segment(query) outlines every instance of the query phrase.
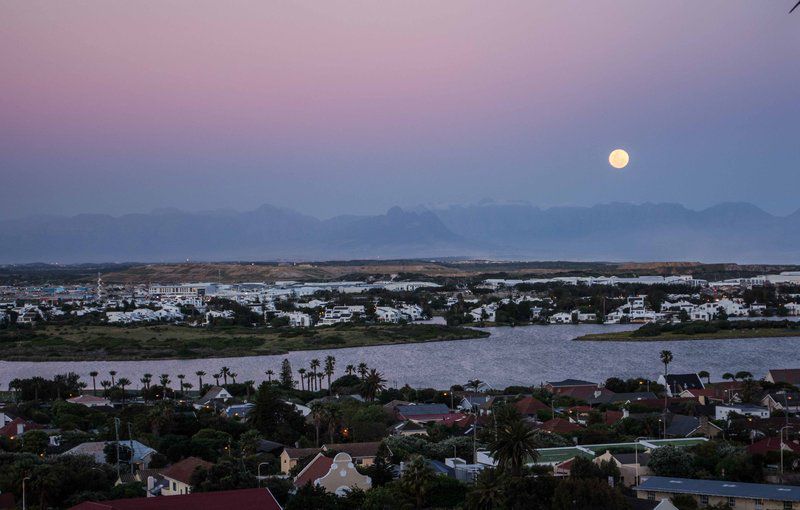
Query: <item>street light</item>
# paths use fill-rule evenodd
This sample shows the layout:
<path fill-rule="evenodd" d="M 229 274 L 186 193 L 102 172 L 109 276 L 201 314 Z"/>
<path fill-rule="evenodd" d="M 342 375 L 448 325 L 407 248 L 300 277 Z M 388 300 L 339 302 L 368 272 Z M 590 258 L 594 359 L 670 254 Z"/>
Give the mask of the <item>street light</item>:
<path fill-rule="evenodd" d="M 30 480 L 32 478 L 28 477 L 24 477 L 22 481 L 22 510 L 27 510 L 26 501 L 26 481 Z"/>
<path fill-rule="evenodd" d="M 783 437 L 783 433 L 784 429 L 794 428 L 792 425 L 786 425 L 780 429 L 779 434 L 780 463 L 780 470 L 782 476 L 784 472 L 784 458 Z"/>

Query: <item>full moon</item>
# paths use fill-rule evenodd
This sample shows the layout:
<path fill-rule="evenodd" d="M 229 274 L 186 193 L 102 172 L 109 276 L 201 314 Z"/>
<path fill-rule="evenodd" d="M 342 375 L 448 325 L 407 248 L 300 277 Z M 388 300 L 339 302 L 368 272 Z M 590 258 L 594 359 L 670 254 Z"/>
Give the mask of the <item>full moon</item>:
<path fill-rule="evenodd" d="M 629 155 L 625 150 L 621 149 L 616 149 L 610 153 L 609 158 L 609 162 L 612 167 L 619 169 L 626 167 L 629 161 Z"/>

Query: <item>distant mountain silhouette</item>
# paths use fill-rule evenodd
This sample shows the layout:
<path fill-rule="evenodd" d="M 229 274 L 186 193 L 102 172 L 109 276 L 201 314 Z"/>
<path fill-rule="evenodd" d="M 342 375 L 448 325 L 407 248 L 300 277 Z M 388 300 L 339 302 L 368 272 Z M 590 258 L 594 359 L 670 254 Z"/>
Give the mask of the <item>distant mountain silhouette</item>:
<path fill-rule="evenodd" d="M 247 213 L 225 210 L 190 213 L 172 209 L 115 217 L 107 215 L 39 216 L 0 221 L 0 263 L 47 262 L 179 261 L 184 260 L 301 260 L 461 256 L 534 260 L 687 260 L 780 263 L 800 262 L 800 210 L 786 217 L 774 216 L 749 203 L 724 203 L 697 212 L 678 204 L 640 204 L 615 203 L 584 207 L 557 207 L 544 209 L 524 204 L 481 203 L 476 205 L 464 205 L 414 211 L 394 207 L 382 216 L 340 216 L 324 221 L 292 210 L 265 205 Z"/>

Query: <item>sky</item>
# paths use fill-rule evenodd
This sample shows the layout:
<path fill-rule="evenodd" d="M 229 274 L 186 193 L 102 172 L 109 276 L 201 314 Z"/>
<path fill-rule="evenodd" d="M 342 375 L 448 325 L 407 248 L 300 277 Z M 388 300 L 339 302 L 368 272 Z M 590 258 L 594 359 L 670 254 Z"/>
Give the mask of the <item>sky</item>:
<path fill-rule="evenodd" d="M 0 219 L 42 214 L 107 213 L 117 215 L 168 207 L 192 211 L 226 208 L 249 210 L 267 202 L 321 217 L 380 213 L 395 205 L 410 207 L 482 201 L 526 201 L 543 207 L 611 202 L 677 202 L 697 209 L 728 201 L 749 201 L 777 215 L 800 209 L 800 12 L 789 15 L 793 0 L 682 0 L 362 1 L 166 0 L 129 2 L 102 0 L 63 1 L 5 0 L 0 3 Z M 608 153 L 618 147 L 630 152 L 630 165 L 621 171 L 608 166 Z"/>

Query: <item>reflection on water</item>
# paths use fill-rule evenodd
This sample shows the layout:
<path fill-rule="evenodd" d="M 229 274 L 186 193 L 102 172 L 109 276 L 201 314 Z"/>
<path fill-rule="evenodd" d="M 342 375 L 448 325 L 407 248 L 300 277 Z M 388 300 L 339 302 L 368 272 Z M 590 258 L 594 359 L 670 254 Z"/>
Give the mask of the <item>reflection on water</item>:
<path fill-rule="evenodd" d="M 94 369 L 103 374 L 115 369 L 119 375 L 138 382 L 143 373 L 176 375 L 182 373 L 196 386 L 194 373 L 199 370 L 206 371 L 205 382 L 224 365 L 238 373 L 237 381 L 266 379 L 265 370 L 272 369 L 278 374 L 282 358 L 287 357 L 295 370 L 306 367 L 312 358 L 323 359 L 328 353 L 336 357 L 337 376 L 342 374 L 346 365 L 364 362 L 384 373 L 391 386 L 409 384 L 416 387 L 429 386 L 443 388 L 478 378 L 497 388 L 513 385 L 536 385 L 544 381 L 572 377 L 600 381 L 611 376 L 657 376 L 663 368 L 658 353 L 663 349 L 670 349 L 675 356 L 669 371 L 678 372 L 708 370 L 717 381 L 724 372 L 750 371 L 757 377 L 763 377 L 768 369 L 800 366 L 797 354 L 800 338 L 783 338 L 660 342 L 572 342 L 573 337 L 588 333 L 624 330 L 632 326 L 555 325 L 508 328 L 488 328 L 492 335 L 487 338 L 457 341 L 296 352 L 283 356 L 269 356 L 183 360 L 61 362 L 0 362 L 0 386 L 5 387 L 12 378 L 38 375 L 49 377 L 73 370 L 89 381 L 88 373 Z"/>

